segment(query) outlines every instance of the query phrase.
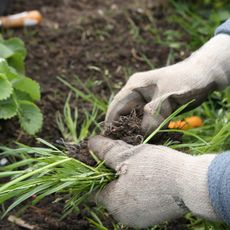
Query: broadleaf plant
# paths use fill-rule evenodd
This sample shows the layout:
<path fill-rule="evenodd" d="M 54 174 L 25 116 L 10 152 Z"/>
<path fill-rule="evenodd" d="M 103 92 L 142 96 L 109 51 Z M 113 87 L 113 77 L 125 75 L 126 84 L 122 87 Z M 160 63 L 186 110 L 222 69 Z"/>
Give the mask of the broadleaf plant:
<path fill-rule="evenodd" d="M 6 40 L 0 38 L 0 105 L 0 118 L 5 120 L 17 116 L 19 120 L 21 126 L 28 134 L 33 135 L 41 129 L 43 121 L 43 117 L 40 109 L 36 106 L 35 102 L 40 101 L 40 87 L 38 83 L 25 75 L 25 68 L 24 61 L 27 53 L 23 41 L 17 38 L 13 38 Z"/>

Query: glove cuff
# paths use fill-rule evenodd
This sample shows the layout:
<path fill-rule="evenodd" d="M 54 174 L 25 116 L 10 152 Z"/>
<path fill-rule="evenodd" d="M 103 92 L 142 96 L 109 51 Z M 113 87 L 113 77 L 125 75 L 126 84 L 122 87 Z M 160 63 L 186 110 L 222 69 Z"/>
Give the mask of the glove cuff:
<path fill-rule="evenodd" d="M 182 198 L 184 203 L 189 210 L 194 214 L 201 217 L 212 220 L 218 220 L 218 218 L 214 211 L 209 197 L 208 186 L 208 168 L 215 156 L 214 154 L 208 154 L 206 155 L 190 157 L 192 156 L 186 156 L 182 168 L 181 166 L 180 174 L 177 178 L 177 182 L 180 195 Z"/>

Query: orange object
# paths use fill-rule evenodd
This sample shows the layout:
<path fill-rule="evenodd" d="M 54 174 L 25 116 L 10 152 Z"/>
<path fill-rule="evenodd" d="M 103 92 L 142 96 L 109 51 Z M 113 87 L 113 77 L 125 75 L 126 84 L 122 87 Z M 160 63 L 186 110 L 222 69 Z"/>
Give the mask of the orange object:
<path fill-rule="evenodd" d="M 173 129 L 190 130 L 188 129 L 199 127 L 203 125 L 203 121 L 200 117 L 196 116 L 192 116 L 192 117 L 185 118 L 184 120 L 172 121 L 169 123 L 168 128 Z"/>
<path fill-rule="evenodd" d="M 32 11 L 24 12 L 12 15 L 1 17 L 0 18 L 0 26 L 4 28 L 13 28 L 29 26 L 33 26 L 41 23 L 42 19 L 42 16 L 39 11 L 33 10 L 35 11 Z"/>

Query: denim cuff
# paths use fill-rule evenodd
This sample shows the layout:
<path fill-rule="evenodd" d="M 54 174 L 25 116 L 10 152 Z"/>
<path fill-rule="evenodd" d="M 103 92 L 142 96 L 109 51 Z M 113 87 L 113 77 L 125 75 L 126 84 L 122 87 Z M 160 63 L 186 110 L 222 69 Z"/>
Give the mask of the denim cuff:
<path fill-rule="evenodd" d="M 222 33 L 230 35 L 230 19 L 229 19 L 226 21 L 218 27 L 217 28 L 215 31 L 215 35 L 222 34 Z"/>
<path fill-rule="evenodd" d="M 225 223 L 230 224 L 230 151 L 227 151 L 227 152 L 217 155 L 211 163 L 208 170 L 208 183 L 209 195 L 211 202 L 212 205 L 216 213 Z"/>

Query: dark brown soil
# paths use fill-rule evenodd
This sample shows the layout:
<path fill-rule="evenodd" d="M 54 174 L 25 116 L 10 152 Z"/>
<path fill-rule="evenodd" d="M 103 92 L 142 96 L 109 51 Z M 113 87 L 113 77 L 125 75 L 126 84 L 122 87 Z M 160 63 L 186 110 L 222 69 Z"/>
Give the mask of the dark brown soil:
<path fill-rule="evenodd" d="M 79 160 L 82 162 L 87 164 L 91 166 L 95 166 L 96 164 L 95 160 L 94 160 L 89 151 L 88 146 L 88 140 L 86 139 L 82 141 L 78 144 L 76 144 L 65 142 L 62 138 L 61 140 L 57 140 L 59 147 L 64 148 L 65 152 L 67 149 L 68 156 Z"/>
<path fill-rule="evenodd" d="M 126 116 L 121 116 L 118 121 L 114 122 L 114 124 L 105 127 L 103 134 L 104 136 L 109 137 L 113 139 L 116 139 L 125 141 L 125 142 L 133 145 L 137 145 L 143 142 L 144 138 L 143 134 L 141 131 L 141 124 L 142 112 L 139 110 L 133 110 L 130 115 Z"/>
<path fill-rule="evenodd" d="M 91 229 L 88 222 L 83 217 L 87 214 L 85 210 L 81 209 L 81 213 L 69 215 L 63 222 L 61 219 L 63 211 L 64 204 L 64 200 L 58 201 L 60 202 L 52 203 L 57 199 L 61 197 L 50 196 L 42 200 L 38 205 L 30 207 L 27 211 L 19 216 L 22 220 L 34 227 L 35 230 L 51 229 L 56 230 L 69 230 Z M 25 229 L 4 220 L 0 224 L 0 229 L 15 230 L 21 229 Z"/>
<path fill-rule="evenodd" d="M 122 140 L 129 144 L 136 145 L 140 144 L 144 141 L 145 137 L 142 131 L 141 130 L 141 123 L 143 115 L 143 111 L 141 109 L 137 109 L 132 111 L 130 115 L 126 116 L 121 116 L 118 121 L 114 122 L 112 125 L 105 127 L 103 134 L 105 136 L 113 139 L 117 139 Z M 163 144 L 167 141 L 172 141 L 181 142 L 182 140 L 182 134 L 178 133 L 169 132 L 167 133 L 159 133 L 154 136 L 149 142 L 151 144 L 159 144 L 157 145 Z"/>
<path fill-rule="evenodd" d="M 62 138 L 55 121 L 55 112 L 62 110 L 64 102 L 69 91 L 56 77 L 61 76 L 73 85 L 79 87 L 74 76 L 78 75 L 85 84 L 90 81 L 95 82 L 92 92 L 102 98 L 109 99 L 112 90 L 117 91 L 130 75 L 137 71 L 150 70 L 149 66 L 143 57 L 143 53 L 155 66 L 160 67 L 165 65 L 169 52 L 168 48 L 159 46 L 154 37 L 148 30 L 155 24 L 161 32 L 169 28 L 173 29 L 174 25 L 169 25 L 164 19 L 168 13 L 163 7 L 156 7 L 157 1 L 147 0 L 143 1 L 133 0 L 128 1 L 118 0 L 97 0 L 93 1 L 87 0 L 58 0 L 54 1 L 48 0 L 38 0 L 34 1 L 22 0 L 13 1 L 10 13 L 16 13 L 28 10 L 40 10 L 44 18 L 43 22 L 39 27 L 14 30 L 2 30 L 2 36 L 7 37 L 17 36 L 23 39 L 28 50 L 28 56 L 26 60 L 27 75 L 41 83 L 42 99 L 39 105 L 44 115 L 44 125 L 38 136 L 54 143 Z M 23 220 L 39 229 L 93 229 L 86 220 L 87 212 L 83 207 L 78 214 L 73 214 L 63 221 L 59 220 L 61 216 L 64 200 L 56 203 L 52 202 L 58 197 L 50 196 L 42 201 L 38 206 L 32 207 L 20 216 Z M 133 113 L 129 116 L 121 118 L 114 126 L 106 128 L 105 135 L 115 139 L 121 139 L 131 144 L 138 144 L 144 139 L 140 129 L 140 114 Z M 0 144 L 11 144 L 15 140 L 30 145 L 35 143 L 34 137 L 28 137 L 20 128 L 16 118 L 9 121 L 0 121 Z M 64 143 L 64 147 L 68 149 L 71 156 L 92 165 L 95 163 L 88 153 L 87 140 L 79 145 L 71 145 Z M 15 230 L 24 229 L 15 224 L 11 223 L 6 218 L 0 222 L 0 229 Z M 82 108 L 91 110 L 91 105 L 79 98 L 71 104 L 78 107 L 81 120 Z M 167 229 L 187 229 L 184 221 L 173 222 Z M 109 229 L 113 229 L 109 218 L 103 222 Z M 153 143 L 159 143 L 163 136 L 159 136 Z M 175 60 L 181 60 L 179 53 Z M 97 68 L 101 71 L 96 71 L 93 67 Z M 107 82 L 104 77 L 106 72 Z"/>

